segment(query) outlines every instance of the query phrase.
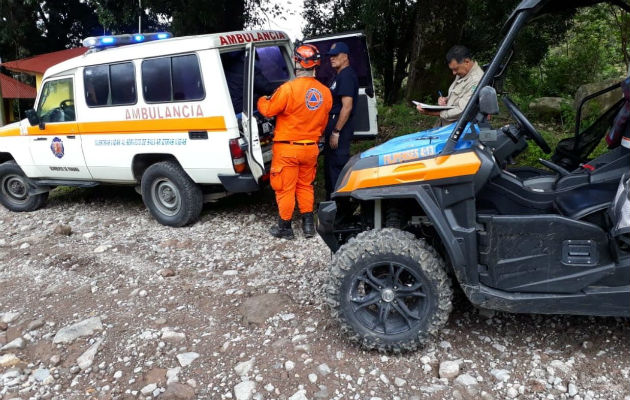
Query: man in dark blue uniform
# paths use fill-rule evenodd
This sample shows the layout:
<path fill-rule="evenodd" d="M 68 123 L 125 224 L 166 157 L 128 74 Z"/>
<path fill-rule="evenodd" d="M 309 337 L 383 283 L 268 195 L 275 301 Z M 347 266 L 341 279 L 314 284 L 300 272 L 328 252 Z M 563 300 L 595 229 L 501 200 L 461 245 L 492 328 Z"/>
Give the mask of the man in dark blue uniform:
<path fill-rule="evenodd" d="M 359 86 L 357 74 L 350 65 L 348 54 L 349 50 L 347 45 L 341 41 L 332 45 L 328 53 L 332 67 L 336 70 L 336 75 L 330 87 L 333 98 L 333 105 L 329 115 L 329 121 L 325 133 L 324 158 L 326 199 L 329 200 L 341 171 L 350 157 L 350 145 L 354 132 L 354 126 L 353 122 L 354 110 L 358 100 L 358 92 Z"/>

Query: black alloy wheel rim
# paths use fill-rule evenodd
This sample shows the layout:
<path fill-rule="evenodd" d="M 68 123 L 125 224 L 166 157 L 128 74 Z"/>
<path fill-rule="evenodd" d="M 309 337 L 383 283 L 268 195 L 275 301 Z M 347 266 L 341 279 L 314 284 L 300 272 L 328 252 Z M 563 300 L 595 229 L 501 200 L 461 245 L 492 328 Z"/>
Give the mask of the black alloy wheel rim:
<path fill-rule="evenodd" d="M 400 263 L 389 261 L 381 261 L 366 266 L 352 276 L 349 298 L 350 306 L 357 321 L 367 329 L 377 334 L 384 335 L 394 335 L 407 333 L 411 330 L 416 331 L 426 318 L 429 310 L 429 295 L 428 282 L 419 272 Z"/>

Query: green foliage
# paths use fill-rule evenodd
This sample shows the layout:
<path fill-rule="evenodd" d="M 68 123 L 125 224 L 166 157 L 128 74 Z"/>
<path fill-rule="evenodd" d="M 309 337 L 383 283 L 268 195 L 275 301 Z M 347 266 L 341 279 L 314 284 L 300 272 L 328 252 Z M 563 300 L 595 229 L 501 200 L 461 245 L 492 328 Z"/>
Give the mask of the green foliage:
<path fill-rule="evenodd" d="M 60 0 L 50 1 L 28 0 L 0 0 L 0 56 L 3 62 L 77 46 L 85 37 L 107 34 L 133 33 L 138 31 L 138 17 L 141 17 L 143 32 L 170 30 L 177 36 L 239 30 L 247 26 L 259 25 L 268 18 L 275 16 L 282 10 L 281 6 L 273 4 L 268 0 L 142 0 L 142 9 L 138 9 L 138 0 Z"/>
<path fill-rule="evenodd" d="M 0 0 L 0 55 L 4 61 L 14 60 L 37 54 L 78 46 L 83 38 L 99 32 L 99 26 L 95 11 L 90 5 L 80 0 L 37 1 L 33 0 Z"/>
<path fill-rule="evenodd" d="M 422 115 L 411 105 L 403 104 L 397 104 L 390 107 L 379 103 L 378 112 L 379 133 L 376 142 L 381 143 L 395 137 L 428 129 L 432 127 L 436 122 L 436 118 L 428 116 Z"/>
<path fill-rule="evenodd" d="M 306 24 L 303 30 L 304 37 L 309 37 L 338 32 L 358 30 L 362 30 L 366 33 L 370 47 L 371 63 L 376 76 L 382 84 L 384 101 L 391 104 L 397 101 L 402 93 L 401 88 L 410 59 L 413 40 L 414 23 L 417 10 L 417 1 L 399 0 L 346 0 L 342 1 L 328 0 L 305 0 L 304 5 L 305 9 L 304 16 Z"/>
<path fill-rule="evenodd" d="M 609 78 L 622 76 L 625 70 L 623 41 L 620 37 L 627 27 L 627 23 L 621 26 L 616 23 L 616 15 L 624 21 L 628 13 L 614 14 L 610 5 L 601 5 L 580 10 L 574 15 L 568 15 L 569 19 L 560 19 L 553 23 L 536 23 L 524 31 L 515 44 L 515 49 L 545 50 L 542 54 L 538 52 L 525 63 L 520 63 L 515 59 L 510 67 L 507 84 L 510 91 L 520 93 L 527 93 L 536 97 L 546 96 L 573 97 L 578 87 L 586 83 L 595 82 Z M 543 46 L 531 46 L 535 41 L 547 43 L 547 49 Z M 552 27 L 556 31 L 548 31 Z"/>
<path fill-rule="evenodd" d="M 88 0 L 88 4 L 95 10 L 98 17 L 99 24 L 103 27 L 102 30 L 98 35 L 107 34 L 118 34 L 133 33 L 138 31 L 138 16 L 141 15 L 141 26 L 143 32 L 152 32 L 166 30 L 167 24 L 159 22 L 159 15 L 151 8 L 147 8 L 150 4 L 150 0 L 143 0 L 143 12 L 139 14 L 138 4 L 138 0 L 131 1 L 127 0 Z"/>

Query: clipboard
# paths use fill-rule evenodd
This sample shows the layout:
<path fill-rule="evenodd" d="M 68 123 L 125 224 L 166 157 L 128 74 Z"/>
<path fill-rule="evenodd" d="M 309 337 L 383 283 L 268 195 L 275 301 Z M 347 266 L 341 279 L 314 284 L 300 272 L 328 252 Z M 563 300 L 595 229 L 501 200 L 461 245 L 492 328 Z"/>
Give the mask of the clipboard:
<path fill-rule="evenodd" d="M 424 110 L 437 111 L 449 110 L 455 108 L 454 106 L 449 106 L 431 105 L 415 101 L 412 101 L 413 104 L 417 106 L 420 105 Z"/>

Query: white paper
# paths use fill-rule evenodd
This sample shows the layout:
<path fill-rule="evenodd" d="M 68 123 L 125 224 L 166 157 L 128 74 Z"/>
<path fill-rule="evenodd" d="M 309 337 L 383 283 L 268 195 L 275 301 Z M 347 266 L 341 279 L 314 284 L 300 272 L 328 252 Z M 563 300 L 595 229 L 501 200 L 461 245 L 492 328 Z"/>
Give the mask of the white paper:
<path fill-rule="evenodd" d="M 417 106 L 420 105 L 423 109 L 427 110 L 438 111 L 447 110 L 455 108 L 454 106 L 449 106 L 431 105 L 415 101 L 411 101 Z"/>

